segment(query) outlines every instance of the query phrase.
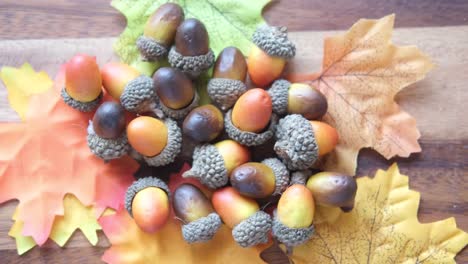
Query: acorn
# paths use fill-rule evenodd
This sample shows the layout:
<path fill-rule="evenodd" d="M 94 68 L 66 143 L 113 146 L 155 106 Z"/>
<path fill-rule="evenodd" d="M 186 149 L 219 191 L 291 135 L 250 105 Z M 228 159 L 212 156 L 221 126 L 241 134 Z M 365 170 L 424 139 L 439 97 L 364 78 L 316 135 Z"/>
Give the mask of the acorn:
<path fill-rule="evenodd" d="M 93 120 L 89 122 L 87 139 L 88 145 L 92 153 L 106 161 L 113 159 L 119 158 L 128 153 L 129 146 L 125 130 L 126 123 L 124 110 L 117 102 L 108 101 L 100 105 L 94 115 Z"/>
<path fill-rule="evenodd" d="M 224 120 L 222 112 L 216 107 L 213 105 L 210 104 L 206 105 L 200 106 L 194 109 L 188 114 L 184 120 L 183 125 L 183 133 L 193 140 L 199 142 L 208 142 L 213 140 L 219 136 L 223 130 L 224 126 Z"/>
<path fill-rule="evenodd" d="M 316 121 L 310 121 L 298 114 L 292 114 L 280 119 L 276 132 L 276 138 L 277 140 L 274 146 L 274 150 L 290 170 L 304 170 L 310 168 L 320 156 L 322 156 L 332 151 L 338 143 L 338 135 L 337 130 L 324 122 Z"/>
<path fill-rule="evenodd" d="M 175 39 L 175 43 L 170 50 L 168 57 L 169 62 L 173 68 L 177 68 L 192 78 L 196 78 L 202 73 L 209 69 L 214 63 L 215 57 L 212 50 L 209 47 L 209 36 L 204 24 L 200 21 L 194 18 L 190 18 L 181 23 L 177 29 Z"/>
<path fill-rule="evenodd" d="M 229 176 L 234 169 L 250 160 L 250 153 L 248 149 L 235 141 L 231 140 L 223 140 L 214 145 L 208 144 L 201 145 L 196 147 L 193 153 L 193 163 L 191 169 L 183 173 L 183 178 L 196 178 L 203 184 L 210 188 L 215 189 L 223 186 L 228 183 Z"/>
<path fill-rule="evenodd" d="M 181 149 L 182 141 L 182 137 L 180 129 L 177 125 L 176 121 L 168 118 L 163 120 L 147 116 L 141 116 L 132 120 L 127 127 L 127 133 L 128 141 L 135 151 L 142 155 L 146 163 L 151 166 L 164 166 L 174 161 Z"/>
<path fill-rule="evenodd" d="M 221 219 L 217 213 L 215 212 L 210 200 L 206 197 L 204 193 L 194 185 L 185 183 L 181 185 L 174 191 L 172 203 L 175 215 L 184 223 L 182 227 L 182 233 L 184 240 L 190 243 L 210 241 L 222 225 Z"/>
<path fill-rule="evenodd" d="M 233 188 L 235 188 L 241 195 L 257 199 L 265 198 L 269 196 L 281 194 L 287 187 L 289 182 L 289 172 L 284 164 L 278 159 L 272 157 L 261 162 L 250 162 L 242 164 L 233 170 L 230 176 L 230 182 Z"/>
<path fill-rule="evenodd" d="M 99 71 L 99 67 L 96 62 L 97 58 L 82 54 L 78 54 L 71 58 L 67 63 L 65 67 L 65 86 L 61 91 L 62 98 L 66 104 L 82 112 L 90 112 L 97 108 L 103 96 L 101 76 Z"/>
<path fill-rule="evenodd" d="M 306 187 L 311 191 L 317 204 L 325 206 L 336 207 L 340 207 L 345 212 L 351 211 L 354 207 L 354 202 L 357 190 L 357 183 L 355 177 L 333 172 L 321 172 L 311 176 L 307 181 Z"/>
<path fill-rule="evenodd" d="M 315 211 L 315 203 L 311 192 L 304 185 L 294 184 L 286 189 L 279 200 L 274 216 L 272 230 L 275 237 L 282 243 L 288 247 L 296 246 L 306 242 L 311 238 L 314 232 L 314 227 L 312 224 Z"/>
<path fill-rule="evenodd" d="M 208 84 L 207 89 L 208 94 L 213 101 L 224 111 L 232 107 L 236 101 L 247 89 L 245 82 L 247 71 L 247 65 L 244 56 L 240 50 L 234 47 L 227 47 L 221 51 L 216 61 L 213 71 L 212 80 L 211 78 Z"/>
<path fill-rule="evenodd" d="M 212 198 L 213 205 L 216 211 L 227 226 L 232 229 L 232 235 L 235 241 L 242 247 L 249 247 L 268 242 L 268 235 L 271 229 L 271 218 L 269 214 L 259 210 L 259 206 L 256 201 L 248 197 L 244 197 L 232 187 L 225 187 L 214 192 Z"/>
<path fill-rule="evenodd" d="M 258 27 L 252 37 L 252 42 L 255 44 L 252 48 L 248 57 L 248 70 L 251 80 L 257 85 L 261 87 L 265 87 L 280 77 L 288 60 L 292 59 L 295 55 L 296 51 L 295 45 L 287 38 L 287 27 L 276 27 L 265 25 Z"/>
<path fill-rule="evenodd" d="M 301 171 L 296 171 L 292 173 L 291 172 L 291 176 L 289 184 L 290 186 L 294 184 L 297 184 L 306 185 L 306 183 L 308 179 L 311 174 L 311 171 L 309 170 L 303 170 Z"/>
<path fill-rule="evenodd" d="M 277 119 L 276 115 L 272 114 L 272 105 L 271 98 L 265 90 L 258 88 L 250 89 L 239 97 L 232 110 L 228 111 L 225 116 L 225 129 L 229 137 L 246 146 L 256 146 L 261 145 L 273 137 Z"/>
<path fill-rule="evenodd" d="M 143 35 L 137 39 L 136 44 L 142 56 L 144 61 L 155 61 L 160 60 L 166 57 L 169 49 L 173 43 L 176 33 L 177 28 L 184 19 L 184 13 L 182 8 L 178 4 L 172 3 L 165 3 L 160 6 L 148 19 L 145 25 Z"/>
<path fill-rule="evenodd" d="M 194 108 L 198 105 L 199 97 L 195 90 L 191 81 L 187 76 L 177 69 L 168 67 L 162 67 L 155 72 L 153 76 L 154 89 L 159 99 L 161 108 L 164 113 L 171 118 L 176 119 L 182 119 Z"/>
<path fill-rule="evenodd" d="M 326 97 L 317 89 L 307 84 L 299 83 L 294 83 L 292 84 L 286 80 L 280 79 L 281 80 L 276 80 L 268 91 L 272 99 L 273 111 L 279 115 L 290 114 L 299 114 L 310 120 L 319 120 L 327 111 L 328 106 Z"/>
<path fill-rule="evenodd" d="M 161 180 L 155 177 L 145 177 L 133 182 L 133 183 L 127 190 L 125 196 L 125 208 L 141 230 L 147 233 L 154 233 L 161 229 L 165 225 L 169 218 L 170 212 L 170 205 L 169 201 L 170 193 L 168 186 Z"/>
<path fill-rule="evenodd" d="M 153 82 L 151 78 L 141 74 L 134 68 L 124 63 L 118 62 L 110 62 L 103 66 L 101 70 L 101 74 L 104 88 L 113 98 L 120 101 L 125 110 L 134 113 L 141 113 L 150 112 L 154 113 L 161 118 L 162 113 L 157 104 L 156 95 L 153 86 Z"/>

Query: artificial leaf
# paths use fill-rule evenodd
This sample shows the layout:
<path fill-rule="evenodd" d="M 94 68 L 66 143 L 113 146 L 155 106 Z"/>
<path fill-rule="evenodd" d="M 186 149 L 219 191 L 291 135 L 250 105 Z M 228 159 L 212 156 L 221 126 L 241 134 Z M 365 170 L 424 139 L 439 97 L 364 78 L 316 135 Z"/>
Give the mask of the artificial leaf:
<path fill-rule="evenodd" d="M 31 65 L 25 62 L 20 68 L 8 67 L 2 67 L 0 73 L 0 77 L 4 83 L 8 91 L 8 98 L 10 106 L 17 112 L 22 120 L 24 121 L 29 101 L 29 97 L 34 94 L 38 94 L 44 92 L 53 86 L 53 82 L 45 72 L 35 72 Z"/>
<path fill-rule="evenodd" d="M 379 170 L 373 179 L 366 177 L 357 178 L 358 186 L 355 207 L 350 213 L 339 213 L 333 222 L 320 220 L 315 224 L 316 232 L 310 241 L 305 244 L 294 249 L 292 258 L 295 264 L 306 263 L 404 263 L 438 263 L 455 263 L 454 256 L 468 244 L 468 234 L 457 228 L 454 218 L 450 218 L 436 222 L 424 224 L 419 223 L 417 218 L 420 196 L 418 192 L 409 189 L 408 177 L 400 174 L 398 167 L 395 163 L 386 171 Z M 336 210 L 321 210 L 321 215 L 325 216 L 330 212 L 335 215 Z"/>
<path fill-rule="evenodd" d="M 137 168 L 137 163 L 128 157 L 106 163 L 93 155 L 88 148 L 86 138 L 88 122 L 91 118 L 91 114 L 83 114 L 67 106 L 60 97 L 60 90 L 64 84 L 64 74 L 63 67 L 55 83 L 55 89 L 30 97 L 29 110 L 24 123 L 0 123 L 0 180 L 0 204 L 11 199 L 19 199 L 17 220 L 24 222 L 22 235 L 32 237 L 38 245 L 42 245 L 48 238 L 56 215 L 63 215 L 63 199 L 66 193 L 74 194 L 85 206 L 92 205 L 96 208 L 96 218 L 108 207 L 118 209 L 122 204 L 126 187 L 134 180 L 132 175 Z"/>
<path fill-rule="evenodd" d="M 231 1 L 219 0 L 176 0 L 171 2 L 179 3 L 184 10 L 186 18 L 197 18 L 205 24 L 210 37 L 210 46 L 217 55 L 224 47 L 231 46 L 237 47 L 246 55 L 251 44 L 250 39 L 252 34 L 258 25 L 265 23 L 261 13 L 263 8 L 270 0 L 263 0 L 252 1 L 244 0 Z M 135 44 L 137 38 L 143 33 L 144 25 L 148 17 L 162 4 L 169 1 L 163 0 L 112 0 L 111 5 L 122 13 L 127 18 L 127 26 L 114 45 L 114 49 L 121 59 L 125 62 L 131 64 L 146 74 L 150 75 L 159 65 L 142 62 Z"/>
<path fill-rule="evenodd" d="M 378 20 L 361 19 L 348 30 L 345 34 L 326 38 L 324 45 L 324 54 L 321 72 L 309 75 L 292 74 L 289 78 L 293 81 L 310 81 L 328 98 L 328 112 L 324 117 L 324 121 L 332 125 L 339 131 L 340 141 L 334 152 L 327 156 L 322 165 L 322 169 L 338 171 L 354 175 L 356 169 L 357 157 L 360 149 L 370 147 L 374 149 L 388 159 L 396 155 L 406 157 L 413 153 L 421 150 L 418 140 L 420 134 L 416 127 L 416 120 L 401 109 L 394 99 L 395 95 L 405 87 L 423 78 L 433 66 L 429 58 L 413 46 L 406 46 L 398 47 L 391 43 L 391 38 L 394 22 L 394 14 Z"/>

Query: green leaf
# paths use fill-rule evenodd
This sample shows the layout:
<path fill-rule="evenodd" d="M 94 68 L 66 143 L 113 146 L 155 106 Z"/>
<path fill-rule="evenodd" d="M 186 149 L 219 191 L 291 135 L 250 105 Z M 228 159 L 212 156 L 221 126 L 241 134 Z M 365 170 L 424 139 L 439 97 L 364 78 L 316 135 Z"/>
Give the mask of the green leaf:
<path fill-rule="evenodd" d="M 263 8 L 270 0 L 239 0 L 235 1 L 217 0 L 176 0 L 171 2 L 177 3 L 183 7 L 187 19 L 193 17 L 198 19 L 204 23 L 208 31 L 210 38 L 210 46 L 216 54 L 228 46 L 234 46 L 240 49 L 245 55 L 248 53 L 251 43 L 250 38 L 257 26 L 265 22 L 261 14 Z M 114 45 L 114 49 L 123 61 L 130 64 L 140 70 L 143 74 L 151 75 L 159 66 L 153 63 L 142 62 L 135 44 L 136 40 L 143 32 L 144 26 L 148 17 L 162 4 L 169 1 L 163 0 L 112 0 L 111 5 L 122 13 L 127 18 L 127 26 Z"/>

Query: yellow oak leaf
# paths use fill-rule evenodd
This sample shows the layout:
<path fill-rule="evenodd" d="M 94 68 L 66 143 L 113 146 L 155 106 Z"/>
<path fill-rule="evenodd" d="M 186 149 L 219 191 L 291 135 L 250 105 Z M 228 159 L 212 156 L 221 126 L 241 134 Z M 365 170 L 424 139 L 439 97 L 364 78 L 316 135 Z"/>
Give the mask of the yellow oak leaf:
<path fill-rule="evenodd" d="M 340 137 L 340 141 L 334 152 L 328 155 L 322 162 L 321 168 L 325 170 L 332 170 L 354 175 L 356 170 L 357 158 L 360 149 L 370 147 L 374 149 L 388 159 L 394 156 L 408 157 L 412 153 L 422 151 L 418 142 L 420 134 L 416 127 L 416 120 L 401 109 L 394 99 L 395 95 L 405 87 L 423 78 L 433 66 L 429 58 L 414 46 L 395 46 L 391 41 L 395 15 L 390 15 L 377 20 L 361 19 L 356 23 L 344 34 L 326 38 L 324 44 L 324 54 L 321 72 L 312 74 L 292 74 L 289 79 L 296 82 L 310 81 L 328 98 L 328 112 L 323 119 L 338 130 Z"/>
<path fill-rule="evenodd" d="M 366 177 L 357 178 L 358 188 L 354 210 L 349 213 L 345 213 L 329 208 L 320 208 L 315 223 L 315 234 L 310 241 L 293 249 L 292 259 L 295 264 L 308 263 L 319 263 L 323 264 L 332 263 L 422 263 L 426 264 L 455 263 L 454 256 L 468 244 L 468 234 L 457 228 L 454 218 L 450 218 L 436 222 L 424 224 L 420 223 L 417 218 L 420 196 L 418 192 L 409 189 L 407 176 L 401 175 L 397 165 L 393 164 L 387 171 L 379 170 L 373 179 Z M 334 216 L 328 218 L 329 214 Z"/>

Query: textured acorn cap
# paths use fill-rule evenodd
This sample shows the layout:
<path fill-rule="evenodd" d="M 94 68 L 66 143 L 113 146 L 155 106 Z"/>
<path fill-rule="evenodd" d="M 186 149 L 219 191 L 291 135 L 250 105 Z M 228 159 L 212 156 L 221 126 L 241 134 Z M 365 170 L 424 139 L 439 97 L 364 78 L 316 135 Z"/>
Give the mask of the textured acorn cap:
<path fill-rule="evenodd" d="M 282 223 L 280 221 L 277 217 L 275 211 L 272 228 L 273 234 L 280 242 L 289 247 L 297 246 L 306 242 L 311 238 L 314 233 L 314 227 L 312 224 L 310 227 L 302 228 L 292 228 L 288 227 Z"/>
<path fill-rule="evenodd" d="M 287 27 L 275 27 L 266 25 L 262 25 L 256 29 L 252 37 L 252 42 L 254 43 L 268 54 L 272 56 L 281 57 L 286 59 L 290 59 L 294 57 L 296 52 L 295 44 L 288 39 L 287 34 Z"/>
<path fill-rule="evenodd" d="M 184 56 L 179 53 L 174 46 L 169 50 L 168 60 L 172 67 L 176 68 L 180 70 L 186 74 L 191 78 L 196 78 L 202 73 L 209 69 L 213 65 L 215 61 L 215 57 L 213 51 L 210 49 L 205 55 L 193 56 Z"/>
<path fill-rule="evenodd" d="M 246 85 L 241 81 L 232 79 L 222 78 L 213 78 L 208 82 L 207 90 L 208 94 L 213 101 L 224 111 L 232 107 L 240 96 L 247 91 Z"/>
<path fill-rule="evenodd" d="M 297 171 L 292 173 L 289 185 L 299 184 L 302 185 L 306 185 L 306 183 L 308 179 L 311 174 L 311 171 L 309 170 L 303 170 L 301 171 Z"/>
<path fill-rule="evenodd" d="M 168 49 L 163 45 L 159 43 L 153 39 L 145 36 L 139 36 L 136 42 L 136 45 L 139 50 L 143 60 L 146 61 L 157 61 L 162 59 L 166 57 L 168 53 Z"/>
<path fill-rule="evenodd" d="M 232 235 L 235 241 L 242 247 L 251 247 L 259 244 L 268 242 L 268 234 L 272 227 L 272 223 L 270 215 L 262 211 L 259 211 L 254 214 L 241 222 L 232 229 Z"/>
<path fill-rule="evenodd" d="M 71 107 L 82 112 L 90 112 L 96 109 L 99 105 L 103 96 L 103 95 L 102 91 L 99 96 L 94 100 L 89 102 L 81 102 L 74 99 L 68 94 L 65 88 L 64 87 L 61 91 L 61 96 L 65 103 Z"/>
<path fill-rule="evenodd" d="M 283 115 L 287 113 L 288 105 L 288 94 L 289 88 L 291 84 L 289 81 L 283 79 L 279 79 L 274 82 L 268 92 L 272 100 L 272 106 L 273 112 L 274 112 L 280 115 Z"/>
<path fill-rule="evenodd" d="M 106 161 L 119 158 L 127 154 L 129 150 L 130 146 L 125 132 L 119 137 L 115 139 L 110 139 L 102 138 L 96 134 L 93 128 L 93 124 L 90 119 L 87 131 L 88 133 L 87 138 L 87 142 L 90 149 L 92 153 Z"/>
<path fill-rule="evenodd" d="M 140 75 L 140 76 L 130 81 L 126 86 L 120 98 L 121 104 L 127 111 L 135 113 L 152 112 L 156 112 L 158 107 L 156 98 L 156 94 L 153 87 L 153 82 L 152 78 L 144 75 Z"/>
<path fill-rule="evenodd" d="M 198 106 L 199 100 L 199 96 L 197 92 L 195 90 L 194 97 L 191 103 L 185 107 L 181 109 L 172 109 L 166 106 L 161 102 L 159 102 L 159 106 L 164 114 L 169 117 L 178 120 L 185 118 L 189 112 L 193 109 Z"/>
<path fill-rule="evenodd" d="M 203 184 L 210 188 L 215 189 L 223 186 L 227 184 L 228 180 L 228 173 L 222 156 L 214 145 L 208 144 L 198 146 L 194 149 L 193 156 L 193 163 L 191 169 L 183 173 L 183 178 L 196 178 Z"/>
<path fill-rule="evenodd" d="M 168 130 L 168 136 L 167 143 L 164 149 L 158 155 L 151 157 L 143 156 L 143 158 L 148 165 L 156 167 L 163 166 L 173 162 L 178 154 L 180 153 L 182 145 L 182 134 L 181 130 L 178 126 L 176 121 L 171 119 L 167 118 L 163 120 Z"/>
<path fill-rule="evenodd" d="M 303 170 L 309 168 L 314 164 L 318 157 L 318 147 L 314 136 L 314 132 L 310 122 L 299 114 L 292 114 L 294 115 L 289 115 L 279 120 L 276 132 L 276 136 L 277 140 L 274 146 L 274 150 L 290 170 Z"/>
<path fill-rule="evenodd" d="M 268 141 L 271 137 L 272 138 L 275 132 L 277 120 L 278 119 L 276 115 L 272 114 L 268 128 L 264 131 L 260 133 L 256 133 L 247 131 L 243 131 L 238 128 L 232 123 L 231 116 L 232 110 L 229 110 L 226 114 L 224 119 L 225 123 L 225 129 L 229 137 L 234 140 L 246 146 L 256 146 L 261 145 Z"/>
<path fill-rule="evenodd" d="M 207 216 L 201 218 L 182 226 L 182 234 L 185 241 L 189 243 L 204 242 L 211 240 L 216 233 L 219 229 L 221 227 L 222 223 L 221 219 L 217 213 L 212 213 Z"/>
<path fill-rule="evenodd" d="M 149 177 L 141 178 L 133 182 L 131 186 L 129 186 L 126 192 L 125 197 L 125 207 L 129 214 L 133 217 L 132 210 L 132 203 L 135 196 L 138 192 L 146 188 L 151 187 L 155 187 L 159 188 L 163 190 L 167 193 L 168 197 L 170 197 L 170 191 L 166 183 L 159 179 L 160 178 L 153 177 Z"/>
<path fill-rule="evenodd" d="M 275 190 L 272 195 L 277 195 L 283 193 L 286 189 L 288 187 L 289 181 L 289 171 L 286 167 L 279 159 L 275 158 L 268 158 L 270 159 L 266 159 L 261 162 L 269 167 L 273 170 L 275 177 Z"/>

